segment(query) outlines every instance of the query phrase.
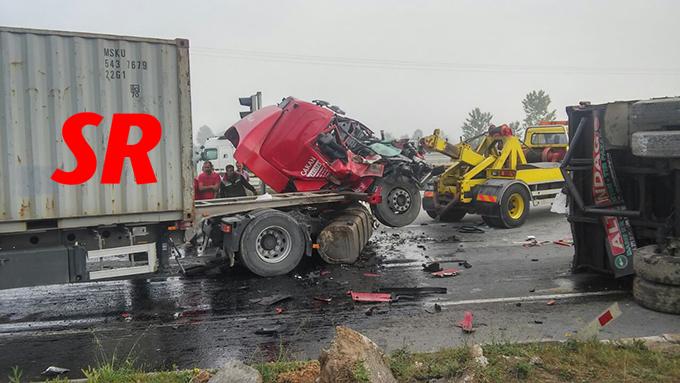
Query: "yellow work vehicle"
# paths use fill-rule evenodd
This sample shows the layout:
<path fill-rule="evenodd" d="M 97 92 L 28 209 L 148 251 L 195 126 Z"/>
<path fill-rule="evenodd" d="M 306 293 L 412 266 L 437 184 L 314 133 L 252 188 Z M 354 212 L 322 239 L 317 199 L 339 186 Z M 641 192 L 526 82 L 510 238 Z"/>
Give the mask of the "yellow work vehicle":
<path fill-rule="evenodd" d="M 522 225 L 526 219 L 531 204 L 550 203 L 561 190 L 564 182 L 559 166 L 566 150 L 566 132 L 564 126 L 559 125 L 532 127 L 527 129 L 526 138 L 531 144 L 525 144 L 516 137 L 507 125 L 497 127 L 491 126 L 487 133 L 453 145 L 443 138 L 439 130 L 435 130 L 434 134 L 423 138 L 420 143 L 427 150 L 441 153 L 451 158 L 453 162 L 444 168 L 440 168 L 441 173 L 435 177 L 424 194 L 423 207 L 431 217 L 447 222 L 458 222 L 468 213 L 480 214 L 488 226 L 510 228 Z M 481 138 L 481 142 L 474 148 L 469 144 L 472 140 Z M 531 160 L 527 160 L 526 152 Z"/>

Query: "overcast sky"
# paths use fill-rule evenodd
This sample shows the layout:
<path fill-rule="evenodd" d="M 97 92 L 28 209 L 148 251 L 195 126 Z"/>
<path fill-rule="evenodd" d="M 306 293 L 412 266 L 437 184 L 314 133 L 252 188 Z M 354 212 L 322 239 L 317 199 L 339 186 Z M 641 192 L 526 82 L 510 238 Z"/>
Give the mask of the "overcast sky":
<path fill-rule="evenodd" d="M 475 107 L 494 113 L 494 124 L 523 119 L 521 100 L 530 90 L 543 89 L 550 95 L 559 118 L 566 118 L 565 107 L 583 100 L 598 102 L 680 95 L 680 33 L 678 29 L 680 1 L 527 1 L 451 1 L 400 0 L 284 1 L 94 1 L 62 1 L 0 0 L 0 25 L 169 38 L 189 38 L 191 46 L 192 103 L 194 130 L 205 123 L 219 134 L 238 119 L 238 97 L 262 90 L 265 106 L 290 95 L 305 99 L 324 99 L 342 107 L 350 115 L 377 131 L 384 129 L 400 136 L 419 128 L 426 133 L 438 127 L 453 137 L 460 135 L 460 128 L 468 112 Z"/>

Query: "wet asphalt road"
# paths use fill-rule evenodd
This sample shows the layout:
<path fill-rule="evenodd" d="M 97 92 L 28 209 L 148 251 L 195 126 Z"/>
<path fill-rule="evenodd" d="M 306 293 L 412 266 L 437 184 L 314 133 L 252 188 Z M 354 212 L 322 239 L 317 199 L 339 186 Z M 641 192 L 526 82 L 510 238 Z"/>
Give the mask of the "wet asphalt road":
<path fill-rule="evenodd" d="M 35 378 L 49 365 L 71 368 L 70 377 L 82 376 L 79 370 L 102 362 L 132 357 L 145 368 L 217 367 L 225 360 L 234 357 L 252 361 L 270 360 L 279 357 L 316 358 L 320 349 L 332 339 L 335 325 L 346 325 L 361 331 L 389 351 L 404 347 L 420 352 L 471 342 L 522 341 L 565 338 L 566 333 L 575 331 L 612 303 L 619 302 L 623 316 L 603 330 L 602 336 L 610 338 L 653 335 L 680 331 L 679 317 L 646 310 L 633 303 L 625 283 L 594 274 L 570 274 L 573 248 L 550 244 L 528 248 L 515 243 L 533 234 L 539 241 L 570 238 L 569 227 L 564 217 L 551 213 L 545 208 L 533 209 L 527 223 L 522 228 L 507 230 L 486 229 L 486 234 L 457 233 L 458 224 L 436 224 L 423 213 L 413 225 L 398 229 L 379 228 L 374 235 L 370 253 L 359 264 L 348 267 L 326 265 L 317 260 L 306 260 L 294 274 L 270 279 L 257 278 L 238 269 L 226 274 L 188 278 L 176 277 L 76 284 L 0 291 L 0 381 L 4 381 L 11 367 L 20 366 L 28 377 Z M 439 286 L 447 288 L 447 294 L 418 297 L 381 305 L 371 317 L 364 314 L 372 304 L 354 304 L 346 294 L 348 290 L 370 291 L 389 286 Z M 473 267 L 466 269 L 454 263 L 444 265 L 460 269 L 460 276 L 438 279 L 422 271 L 420 264 L 426 260 L 466 259 Z M 477 331 L 468 336 L 454 325 L 463 318 L 464 311 L 473 311 Z M 290 294 L 292 299 L 270 306 L 257 303 L 257 299 L 275 294 Z M 259 335 L 254 333 L 261 328 L 277 328 L 277 335 Z M 478 216 L 467 216 L 462 224 L 475 225 L 481 222 Z M 442 312 L 428 313 L 436 301 L 443 307 Z M 555 294 L 558 302 L 550 306 L 545 303 Z M 314 297 L 333 298 L 329 304 Z M 363 276 L 365 272 L 378 273 L 378 277 Z M 285 311 L 276 314 L 276 306 Z M 577 294 L 567 298 L 563 294 Z"/>

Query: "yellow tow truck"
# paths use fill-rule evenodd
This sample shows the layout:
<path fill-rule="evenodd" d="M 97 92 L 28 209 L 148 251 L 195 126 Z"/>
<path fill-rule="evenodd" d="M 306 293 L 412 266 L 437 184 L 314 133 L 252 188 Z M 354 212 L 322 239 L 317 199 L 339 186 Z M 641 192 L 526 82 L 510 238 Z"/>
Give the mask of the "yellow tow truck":
<path fill-rule="evenodd" d="M 531 205 L 537 206 L 543 203 L 550 203 L 562 189 L 564 181 L 559 166 L 567 148 L 566 124 L 555 122 L 527 128 L 524 142 L 512 134 L 512 130 L 506 125 L 490 127 L 487 133 L 456 144 L 449 143 L 437 128 L 433 134 L 422 139 L 421 144 L 426 150 L 441 153 L 451 158 L 453 163 L 439 169 L 439 174 L 429 185 L 423 196 L 423 209 L 433 218 L 447 222 L 458 222 L 468 213 L 480 214 L 489 226 L 507 228 L 517 227 L 523 224 L 527 217 Z M 482 140 L 475 148 L 470 142 L 476 139 Z"/>

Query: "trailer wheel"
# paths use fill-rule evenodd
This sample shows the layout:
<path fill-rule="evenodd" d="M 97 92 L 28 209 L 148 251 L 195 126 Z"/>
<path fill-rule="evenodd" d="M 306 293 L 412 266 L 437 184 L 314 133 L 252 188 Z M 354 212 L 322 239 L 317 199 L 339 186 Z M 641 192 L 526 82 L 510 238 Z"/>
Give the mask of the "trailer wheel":
<path fill-rule="evenodd" d="M 437 215 L 437 212 L 432 210 L 425 210 L 425 211 L 430 218 L 436 219 Z"/>
<path fill-rule="evenodd" d="M 303 255 L 305 247 L 305 240 L 301 229 L 296 221 L 285 213 L 275 210 L 265 210 L 255 217 L 244 230 L 241 240 L 239 259 L 243 265 L 255 274 L 264 277 L 283 275 L 293 270 L 299 263 Z"/>
<path fill-rule="evenodd" d="M 529 213 L 530 201 L 529 194 L 525 187 L 516 183 L 506 189 L 502 196 L 499 208 L 499 216 L 497 220 L 498 226 L 506 228 L 512 228 L 520 226 L 524 223 Z"/>
<path fill-rule="evenodd" d="M 417 217 L 420 211 L 421 203 L 421 198 L 420 191 L 416 184 L 410 179 L 402 176 L 403 177 L 384 178 L 377 181 L 377 186 L 382 186 L 382 201 L 378 204 L 371 205 L 371 209 L 376 218 L 382 223 L 387 226 L 394 227 L 400 227 L 405 226 L 413 222 Z"/>
<path fill-rule="evenodd" d="M 648 281 L 658 283 L 670 285 L 680 286 L 680 256 L 672 256 L 667 253 L 656 253 L 656 245 L 650 245 L 636 249 L 634 255 L 634 260 L 633 264 L 635 272 L 637 276 Z"/>
<path fill-rule="evenodd" d="M 633 286 L 633 295 L 636 302 L 643 306 L 653 310 L 663 312 L 675 314 L 680 314 L 680 286 L 674 286 L 651 282 L 636 276 Z"/>

